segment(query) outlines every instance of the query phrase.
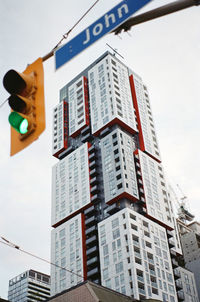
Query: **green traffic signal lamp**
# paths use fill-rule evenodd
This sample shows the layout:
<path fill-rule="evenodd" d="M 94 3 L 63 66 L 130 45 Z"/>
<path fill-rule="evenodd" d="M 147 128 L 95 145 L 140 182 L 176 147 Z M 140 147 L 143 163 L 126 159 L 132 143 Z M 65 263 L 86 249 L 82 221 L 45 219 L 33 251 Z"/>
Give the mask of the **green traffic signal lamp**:
<path fill-rule="evenodd" d="M 21 134 L 24 134 L 28 132 L 28 129 L 29 123 L 27 118 L 25 118 L 21 115 L 16 112 L 12 111 L 14 112 L 11 112 L 8 119 L 10 124 L 15 130 Z"/>
<path fill-rule="evenodd" d="M 8 102 L 11 109 L 11 112 L 8 119 L 11 126 L 10 132 L 11 134 L 11 147 L 10 152 L 11 156 L 22 150 L 28 146 L 37 139 L 40 135 L 45 129 L 45 115 L 44 92 L 44 82 L 43 59 L 39 57 L 36 61 L 28 65 L 26 69 L 21 73 L 16 71 L 12 69 L 7 72 L 4 76 L 3 80 L 3 84 L 5 88 L 10 95 L 8 98 Z"/>

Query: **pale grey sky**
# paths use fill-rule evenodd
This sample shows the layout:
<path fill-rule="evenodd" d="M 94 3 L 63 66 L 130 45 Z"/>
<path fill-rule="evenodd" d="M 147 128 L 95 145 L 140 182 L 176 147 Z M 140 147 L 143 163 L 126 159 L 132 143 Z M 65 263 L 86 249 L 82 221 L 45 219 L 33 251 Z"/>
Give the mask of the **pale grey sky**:
<path fill-rule="evenodd" d="M 51 123 L 52 109 L 58 102 L 59 90 L 69 81 L 100 55 L 108 49 L 106 42 L 116 49 L 125 58 L 123 62 L 141 76 L 146 84 L 149 90 L 163 163 L 167 176 L 174 187 L 178 183 L 189 201 L 189 206 L 192 212 L 200 219 L 199 186 L 200 179 L 199 175 L 200 165 L 199 154 L 200 142 L 199 138 L 200 128 L 200 101 L 200 62 L 199 58 L 200 48 L 200 7 L 194 7 L 165 17 L 136 26 L 131 30 L 129 35 L 124 33 L 116 37 L 112 34 L 108 35 L 70 62 L 55 72 L 53 57 L 44 63 L 45 75 L 45 86 L 47 126 L 44 134 L 28 148 L 13 157 L 9 157 L 9 125 L 7 120 L 9 113 L 9 105 L 4 105 L 0 110 L 1 148 L 0 155 L 0 203 L 1 207 L 0 218 L 0 235 L 15 243 L 24 249 L 46 259 L 50 259 L 50 235 L 51 189 L 51 166 L 58 161 L 51 156 Z M 21 71 L 25 69 L 27 64 L 44 55 L 50 51 L 77 20 L 95 1 L 37 0 L 33 1 L 21 0 L 0 0 L 0 23 L 1 27 L 0 44 L 0 71 L 1 83 L 4 74 L 11 68 Z M 8 280 L 30 268 L 49 273 L 49 266 L 42 262 L 0 243 L 0 296 L 7 299 Z M 114 0 L 100 0 L 96 6 L 74 31 L 69 40 L 119 2 Z M 148 5 L 142 10 L 147 10 L 171 2 L 164 0 L 154 0 Z M 1 84 L 0 91 L 0 102 L 4 101 L 8 95 Z M 181 197 L 180 191 L 176 193 Z"/>

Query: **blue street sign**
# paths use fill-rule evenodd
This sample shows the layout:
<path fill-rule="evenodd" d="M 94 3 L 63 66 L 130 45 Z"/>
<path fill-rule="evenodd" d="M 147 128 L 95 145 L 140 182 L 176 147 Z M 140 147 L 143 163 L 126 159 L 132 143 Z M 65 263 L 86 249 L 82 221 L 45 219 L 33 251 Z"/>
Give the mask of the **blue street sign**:
<path fill-rule="evenodd" d="M 57 69 L 88 47 L 102 37 L 117 27 L 129 18 L 133 14 L 146 4 L 153 0 L 124 0 L 117 5 L 109 11 L 87 28 L 67 43 L 59 48 L 59 49 L 55 51 L 55 64 Z"/>

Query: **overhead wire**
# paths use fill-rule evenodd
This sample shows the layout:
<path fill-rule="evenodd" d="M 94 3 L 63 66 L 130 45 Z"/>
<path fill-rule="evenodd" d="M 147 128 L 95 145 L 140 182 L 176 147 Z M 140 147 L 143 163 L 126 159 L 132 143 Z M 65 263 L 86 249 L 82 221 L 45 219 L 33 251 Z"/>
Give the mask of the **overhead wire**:
<path fill-rule="evenodd" d="M 3 105 L 9 100 L 7 98 L 5 101 L 0 104 L 0 108 L 4 106 Z"/>
<path fill-rule="evenodd" d="M 53 49 L 46 55 L 42 58 L 43 60 L 44 61 L 51 57 L 52 56 L 53 56 L 55 49 L 57 49 L 64 39 L 67 39 L 69 35 L 73 30 L 82 20 L 90 11 L 99 1 L 100 0 L 96 0 L 89 8 L 78 20 L 63 36 Z M 7 98 L 5 101 L 0 104 L 0 109 L 8 100 Z"/>
<path fill-rule="evenodd" d="M 56 45 L 49 53 L 42 57 L 43 62 L 45 61 L 54 55 L 54 51 L 57 49 L 64 39 L 67 39 L 69 35 L 72 31 L 80 22 L 90 11 L 99 1 L 100 0 L 96 0 L 90 8 L 89 6 L 89 8 L 78 20 L 69 30 L 68 32 L 63 35 L 61 39 Z"/>
<path fill-rule="evenodd" d="M 89 12 L 98 2 L 100 0 L 96 0 L 94 4 L 84 13 L 81 17 L 71 28 L 68 32 L 64 34 L 62 38 L 56 45 L 53 49 L 54 50 L 60 45 L 63 40 L 68 38 L 68 36 L 72 31 L 80 22 Z"/>
<path fill-rule="evenodd" d="M 0 239 L 0 243 L 4 244 L 12 248 L 14 248 L 20 251 L 21 252 L 33 257 L 49 264 L 54 266 L 58 268 L 66 271 L 77 276 L 82 278 L 84 281 L 84 277 L 81 275 L 71 270 L 64 267 L 58 265 L 52 262 L 41 257 L 29 252 L 24 250 L 20 248 L 21 247 L 11 242 L 5 238 L 1 236 L 0 237 L 0 238 L 5 241 L 1 241 Z"/>

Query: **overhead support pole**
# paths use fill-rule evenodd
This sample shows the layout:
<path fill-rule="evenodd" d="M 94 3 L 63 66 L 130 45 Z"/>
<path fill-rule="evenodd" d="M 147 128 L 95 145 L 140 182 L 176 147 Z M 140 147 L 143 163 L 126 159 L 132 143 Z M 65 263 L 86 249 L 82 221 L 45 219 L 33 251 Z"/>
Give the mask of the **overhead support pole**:
<path fill-rule="evenodd" d="M 127 21 L 122 24 L 114 30 L 113 31 L 116 35 L 119 34 L 123 29 L 126 33 L 126 31 L 130 30 L 131 27 L 135 25 L 149 21 L 178 11 L 194 6 L 196 6 L 200 5 L 200 0 L 179 0 L 157 8 L 144 13 L 131 18 Z"/>
<path fill-rule="evenodd" d="M 119 34 L 123 29 L 126 33 L 126 31 L 130 30 L 131 27 L 135 25 L 149 21 L 154 19 L 160 17 L 179 11 L 193 6 L 197 6 L 200 5 L 200 0 L 180 0 L 173 2 L 155 9 L 149 11 L 131 18 L 127 21 L 122 24 L 114 30 L 113 29 L 112 33 Z M 43 63 L 45 61 L 54 55 L 55 50 L 59 47 L 55 47 L 54 49 L 44 56 L 42 58 Z"/>

